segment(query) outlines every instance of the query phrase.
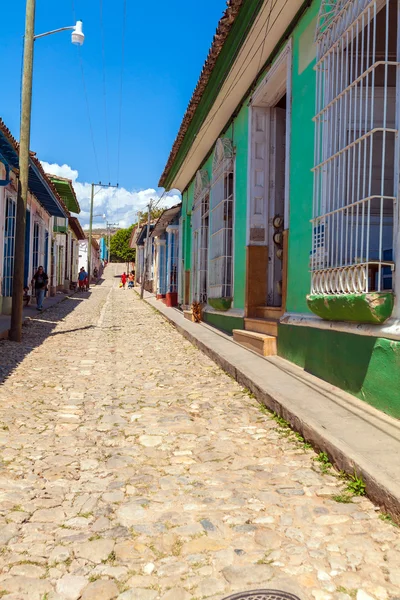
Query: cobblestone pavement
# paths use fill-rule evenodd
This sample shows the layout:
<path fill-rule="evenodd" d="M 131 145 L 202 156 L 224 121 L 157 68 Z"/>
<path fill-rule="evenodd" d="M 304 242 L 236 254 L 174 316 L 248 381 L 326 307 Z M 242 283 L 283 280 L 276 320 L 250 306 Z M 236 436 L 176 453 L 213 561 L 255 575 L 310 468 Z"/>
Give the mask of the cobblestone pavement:
<path fill-rule="evenodd" d="M 132 291 L 119 289 L 112 264 L 106 271 L 106 280 L 92 291 L 90 298 L 75 296 L 43 314 L 26 328 L 23 345 L 0 342 L 0 374 L 4 379 L 0 401 L 0 596 L 8 600 L 197 600 L 205 598 L 219 600 L 236 591 L 270 587 L 290 590 L 312 600 L 386 600 L 400 595 L 400 530 L 384 519 L 366 498 L 356 497 L 349 503 L 342 503 L 345 483 L 315 458 L 316 454 L 262 410 L 254 399 L 181 336 Z"/>

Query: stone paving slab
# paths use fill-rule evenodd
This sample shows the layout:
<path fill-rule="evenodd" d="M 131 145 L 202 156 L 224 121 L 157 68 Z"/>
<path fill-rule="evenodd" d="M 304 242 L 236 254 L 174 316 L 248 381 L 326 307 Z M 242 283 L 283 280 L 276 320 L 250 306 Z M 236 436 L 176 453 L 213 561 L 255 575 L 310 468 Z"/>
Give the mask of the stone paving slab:
<path fill-rule="evenodd" d="M 95 287 L 89 299 L 71 297 L 37 318 L 26 329 L 22 345 L 0 341 L 0 373 L 3 380 L 0 395 L 0 597 L 9 600 L 219 600 L 231 594 L 257 588 L 278 588 L 296 593 L 303 600 L 389 600 L 400 595 L 400 532 L 367 498 L 346 496 L 346 483 L 326 463 L 317 461 L 315 453 L 286 427 L 273 419 L 251 394 L 195 347 L 131 290 L 118 289 L 118 266 L 109 265 L 103 285 Z"/>
<path fill-rule="evenodd" d="M 297 431 L 316 448 L 327 452 L 332 461 L 339 469 L 351 474 L 355 471 L 364 478 L 370 498 L 400 521 L 400 422 L 337 388 L 305 372 L 300 368 L 279 357 L 263 358 L 235 343 L 232 338 L 204 324 L 196 324 L 185 319 L 179 310 L 167 307 L 151 294 L 146 293 L 145 300 L 162 314 L 188 339 L 198 347 L 271 409 L 289 421 L 293 427 Z"/>

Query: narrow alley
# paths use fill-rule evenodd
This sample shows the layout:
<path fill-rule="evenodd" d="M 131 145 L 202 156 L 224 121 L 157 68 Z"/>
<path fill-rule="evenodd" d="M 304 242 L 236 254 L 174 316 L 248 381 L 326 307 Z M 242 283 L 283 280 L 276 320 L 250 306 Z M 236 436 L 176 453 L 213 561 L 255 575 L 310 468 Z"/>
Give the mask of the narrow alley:
<path fill-rule="evenodd" d="M 0 514 L 0 597 L 9 600 L 178 600 L 221 599 L 235 592 L 265 587 L 285 590 L 309 600 L 385 600 L 400 595 L 400 532 L 364 497 L 344 498 L 342 480 L 305 444 L 278 422 L 245 391 L 187 341 L 132 290 L 118 288 L 121 266 L 112 264 L 106 269 L 103 282 L 91 288 L 91 295 L 77 294 L 43 313 L 25 327 L 23 344 L 0 341 Z"/>

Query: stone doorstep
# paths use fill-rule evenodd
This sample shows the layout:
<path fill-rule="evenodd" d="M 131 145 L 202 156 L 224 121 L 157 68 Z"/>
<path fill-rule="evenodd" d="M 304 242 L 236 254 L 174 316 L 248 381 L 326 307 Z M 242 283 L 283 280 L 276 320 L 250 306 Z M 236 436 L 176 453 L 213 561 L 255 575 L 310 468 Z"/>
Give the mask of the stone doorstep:
<path fill-rule="evenodd" d="M 349 394 L 306 372 L 289 361 L 276 356 L 264 358 L 233 342 L 232 338 L 202 324 L 190 323 L 178 309 L 168 308 L 153 298 L 149 293 L 143 298 L 167 319 L 185 338 L 202 351 L 240 384 L 254 394 L 258 401 L 287 420 L 295 431 L 299 432 L 317 451 L 325 451 L 336 468 L 352 475 L 356 471 L 365 481 L 369 498 L 400 523 L 400 464 L 397 458 L 400 454 L 400 422 Z"/>
<path fill-rule="evenodd" d="M 276 337 L 278 336 L 278 320 L 270 319 L 259 318 L 249 317 L 244 318 L 245 326 L 245 331 L 252 331 Z"/>
<path fill-rule="evenodd" d="M 235 342 L 253 351 L 262 356 L 273 356 L 277 354 L 277 342 L 276 337 L 262 333 L 260 333 L 253 331 L 235 329 L 233 332 L 233 338 Z"/>

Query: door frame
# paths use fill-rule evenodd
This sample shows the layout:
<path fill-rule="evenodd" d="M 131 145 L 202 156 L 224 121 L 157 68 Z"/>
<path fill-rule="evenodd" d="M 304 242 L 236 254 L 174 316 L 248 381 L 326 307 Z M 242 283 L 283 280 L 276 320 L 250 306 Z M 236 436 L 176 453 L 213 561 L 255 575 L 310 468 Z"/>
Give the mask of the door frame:
<path fill-rule="evenodd" d="M 249 133 L 248 140 L 248 165 L 247 188 L 247 219 L 246 228 L 247 264 L 246 274 L 247 280 L 247 287 L 246 313 L 250 314 L 254 308 L 250 293 L 251 282 L 255 274 L 253 270 L 258 271 L 257 276 L 259 275 L 259 267 L 252 270 L 252 255 L 253 251 L 259 255 L 262 246 L 266 247 L 267 241 L 251 241 L 250 234 L 252 223 L 252 178 L 254 169 L 252 148 L 253 136 L 253 131 L 252 127 L 254 114 L 254 109 L 259 108 L 267 109 L 275 106 L 286 93 L 286 133 L 285 178 L 284 219 L 284 254 L 282 268 L 282 303 L 281 312 L 284 312 L 286 303 L 287 273 L 287 257 L 290 209 L 290 159 L 292 84 L 292 40 L 290 39 L 281 52 L 253 94 L 249 101 L 248 129 Z M 258 246 L 260 250 L 257 251 L 253 246 Z M 264 303 L 266 306 L 266 294 Z M 258 257 L 253 259 L 259 261 Z"/>

